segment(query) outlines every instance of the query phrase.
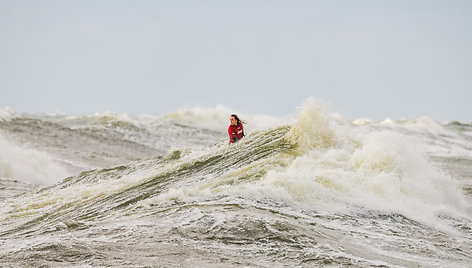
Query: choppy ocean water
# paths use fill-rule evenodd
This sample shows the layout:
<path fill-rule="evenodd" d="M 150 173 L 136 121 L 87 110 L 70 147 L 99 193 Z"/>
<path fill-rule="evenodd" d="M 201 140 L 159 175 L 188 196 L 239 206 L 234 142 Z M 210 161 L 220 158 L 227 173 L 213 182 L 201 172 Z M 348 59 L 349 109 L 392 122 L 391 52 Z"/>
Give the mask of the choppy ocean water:
<path fill-rule="evenodd" d="M 74 116 L 55 114 L 18 114 L 6 109 L 0 110 L 0 260 L 1 267 L 101 267 L 436 267 L 469 267 L 472 259 L 472 124 L 465 122 L 441 122 L 425 117 L 403 120 L 352 120 L 327 112 L 322 103 L 308 99 L 292 117 L 280 118 L 245 114 L 247 138 L 229 147 L 226 132 L 230 111 L 225 108 L 180 110 L 165 116 L 101 114 Z"/>

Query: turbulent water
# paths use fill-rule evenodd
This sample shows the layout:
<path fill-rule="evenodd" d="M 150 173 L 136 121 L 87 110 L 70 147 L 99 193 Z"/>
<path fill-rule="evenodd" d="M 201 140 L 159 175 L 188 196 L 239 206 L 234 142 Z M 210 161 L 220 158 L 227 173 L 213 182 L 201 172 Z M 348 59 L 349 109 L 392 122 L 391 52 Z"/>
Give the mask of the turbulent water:
<path fill-rule="evenodd" d="M 58 114 L 17 114 L 8 109 L 0 109 L 0 262 L 2 267 L 58 266 L 175 267 L 470 267 L 472 258 L 472 124 L 456 122 L 441 123 L 425 117 L 401 121 L 360 119 L 352 121 L 326 111 L 322 103 L 309 98 L 299 109 L 296 116 L 281 119 L 258 115 L 245 115 L 247 137 L 229 147 L 226 130 L 230 111 L 225 108 L 180 110 L 165 116 L 98 114 L 86 116 L 70 116 Z"/>

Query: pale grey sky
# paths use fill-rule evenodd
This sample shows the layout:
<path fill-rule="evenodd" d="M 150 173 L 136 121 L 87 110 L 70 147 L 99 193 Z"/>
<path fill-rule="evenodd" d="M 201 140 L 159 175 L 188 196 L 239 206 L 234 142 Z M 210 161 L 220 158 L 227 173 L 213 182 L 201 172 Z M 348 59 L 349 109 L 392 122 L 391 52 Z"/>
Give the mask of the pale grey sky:
<path fill-rule="evenodd" d="M 472 25 L 472 1 L 436 1 L 432 0 L 312 1 L 222 1 L 118 1 L 114 0 L 44 1 L 0 0 L 0 107 L 10 106 L 15 112 L 40 112 L 59 111 L 71 114 L 83 114 L 100 112 L 164 114 L 180 108 L 197 106 L 212 107 L 221 104 L 245 113 L 284 115 L 293 113 L 305 98 L 313 96 L 332 104 L 336 111 L 349 118 L 367 117 L 375 119 L 392 118 L 396 119 L 428 116 L 437 120 L 451 120 L 472 121 Z"/>

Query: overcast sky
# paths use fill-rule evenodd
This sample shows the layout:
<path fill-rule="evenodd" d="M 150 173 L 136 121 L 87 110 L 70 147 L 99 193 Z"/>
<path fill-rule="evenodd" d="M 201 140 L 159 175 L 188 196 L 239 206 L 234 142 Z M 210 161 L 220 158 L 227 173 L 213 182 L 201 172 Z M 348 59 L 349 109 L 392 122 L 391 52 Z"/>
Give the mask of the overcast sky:
<path fill-rule="evenodd" d="M 163 114 L 187 107 L 213 107 L 220 104 L 247 114 L 256 113 L 281 116 L 293 113 L 303 100 L 311 96 L 333 104 L 335 110 L 348 118 L 400 119 L 427 116 L 437 120 L 453 120 L 472 122 L 472 1 L 397 0 L 347 1 L 268 1 L 195 1 L 119 1 L 113 0 L 43 1 L 0 0 L 0 107 L 10 106 L 15 112 L 43 112 L 58 111 L 70 114 L 84 114 L 100 112 Z"/>

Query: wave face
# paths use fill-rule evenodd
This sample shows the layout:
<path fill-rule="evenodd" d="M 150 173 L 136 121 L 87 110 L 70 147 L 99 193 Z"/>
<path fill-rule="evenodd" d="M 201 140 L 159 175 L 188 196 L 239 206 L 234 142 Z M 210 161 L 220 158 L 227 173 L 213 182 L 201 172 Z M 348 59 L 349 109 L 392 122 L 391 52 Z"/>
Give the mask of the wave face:
<path fill-rule="evenodd" d="M 309 98 L 300 108 L 295 118 L 280 119 L 259 115 L 247 116 L 247 137 L 234 145 L 228 146 L 226 130 L 229 110 L 221 106 L 211 109 L 187 109 L 163 116 L 136 116 L 108 114 L 74 117 L 59 115 L 16 115 L 10 111 L 1 119 L 0 146 L 10 149 L 14 158 L 2 157 L 2 179 L 0 243 L 0 261 L 7 266 L 112 266 L 131 267 L 154 266 L 189 267 L 226 266 L 275 266 L 432 267 L 466 267 L 472 260 L 472 211 L 471 207 L 472 185 L 472 125 L 456 122 L 444 124 L 425 117 L 404 121 L 359 119 L 351 122 L 338 115 L 330 115 L 322 103 Z M 30 168 L 39 159 L 45 160 L 38 169 Z M 14 163 L 28 168 L 23 172 Z"/>

